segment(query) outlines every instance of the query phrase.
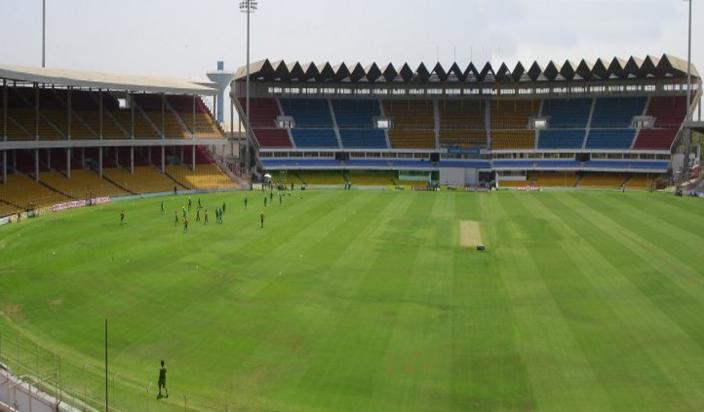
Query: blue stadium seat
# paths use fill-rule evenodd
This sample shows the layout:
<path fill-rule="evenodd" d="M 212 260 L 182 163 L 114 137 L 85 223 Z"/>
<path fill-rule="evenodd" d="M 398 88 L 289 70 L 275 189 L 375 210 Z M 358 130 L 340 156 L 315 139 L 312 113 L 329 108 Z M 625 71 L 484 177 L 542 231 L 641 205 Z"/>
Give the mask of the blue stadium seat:
<path fill-rule="evenodd" d="M 374 122 L 374 118 L 380 116 L 381 112 L 379 102 L 375 100 L 331 100 L 333 107 L 337 124 L 339 128 L 343 146 L 349 148 L 388 148 L 385 133 L 381 130 L 375 128 Z"/>
<path fill-rule="evenodd" d="M 281 106 L 286 116 L 293 116 L 296 128 L 332 128 L 333 124 L 332 119 L 327 101 L 323 99 L 280 99 Z"/>
<path fill-rule="evenodd" d="M 542 116 L 550 117 L 549 124 L 550 128 L 562 128 L 567 129 L 571 128 L 582 129 L 586 128 L 591 110 L 592 103 L 592 99 L 547 99 L 543 101 Z"/>
<path fill-rule="evenodd" d="M 635 137 L 636 131 L 635 129 L 591 129 L 588 134 L 586 148 L 593 149 L 629 149 Z"/>
<path fill-rule="evenodd" d="M 643 114 L 647 100 L 645 97 L 630 97 L 626 98 L 597 98 L 591 124 L 591 128 L 630 128 L 633 116 L 638 116 Z"/>
<path fill-rule="evenodd" d="M 333 128 L 325 129 L 307 129 L 295 128 L 290 130 L 296 146 L 297 148 L 339 148 L 338 142 Z"/>
<path fill-rule="evenodd" d="M 538 145 L 539 149 L 578 149 L 582 147 L 583 142 L 586 132 L 584 129 L 570 129 L 564 130 L 546 129 L 539 132 L 539 136 Z"/>
<path fill-rule="evenodd" d="M 374 100 L 332 100 L 332 104 L 334 109 L 336 120 L 339 128 L 367 129 L 374 128 L 374 118 L 380 116 L 381 113 L 378 101 Z"/>

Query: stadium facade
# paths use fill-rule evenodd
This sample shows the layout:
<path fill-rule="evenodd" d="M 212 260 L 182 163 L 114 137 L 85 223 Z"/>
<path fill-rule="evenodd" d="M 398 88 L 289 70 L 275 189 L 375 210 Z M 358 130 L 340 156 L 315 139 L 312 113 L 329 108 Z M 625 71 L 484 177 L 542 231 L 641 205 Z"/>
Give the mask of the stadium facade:
<path fill-rule="evenodd" d="M 250 66 L 251 123 L 245 125 L 257 147 L 259 163 L 265 171 L 330 170 L 388 170 L 413 173 L 426 173 L 441 183 L 469 185 L 496 179 L 506 185 L 523 185 L 535 175 L 573 174 L 577 182 L 583 175 L 598 173 L 624 181 L 645 175 L 660 176 L 671 172 L 673 152 L 681 140 L 685 119 L 691 116 L 695 104 L 687 104 L 687 63 L 681 59 L 668 55 L 653 57 L 555 63 L 518 63 L 512 70 L 504 63 L 497 70 L 489 63 L 482 66 L 453 64 L 447 69 L 439 63 L 432 67 L 421 64 L 414 70 L 408 65 L 336 65 L 263 60 Z M 239 69 L 232 84 L 232 96 L 241 118 L 245 120 L 246 71 L 245 67 Z M 701 79 L 693 68 L 693 102 L 701 98 Z"/>
<path fill-rule="evenodd" d="M 0 66 L 0 216 L 94 198 L 135 195 L 182 190 L 202 190 L 234 188 L 235 184 L 226 170 L 215 162 L 206 147 L 226 145 L 225 134 L 202 99 L 203 96 L 215 96 L 217 92 L 213 84 L 161 77 L 133 76 L 70 70 L 8 66 Z"/>

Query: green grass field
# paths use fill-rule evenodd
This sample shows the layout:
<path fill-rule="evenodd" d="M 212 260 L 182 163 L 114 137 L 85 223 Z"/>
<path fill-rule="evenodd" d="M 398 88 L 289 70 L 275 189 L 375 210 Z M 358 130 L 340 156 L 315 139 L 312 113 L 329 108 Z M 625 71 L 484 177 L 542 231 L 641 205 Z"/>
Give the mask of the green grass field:
<path fill-rule="evenodd" d="M 110 319 L 110 396 L 116 410 L 187 410 L 307 411 L 629 410 L 636 411 L 704 411 L 704 202 L 651 193 L 582 192 L 500 193 L 487 194 L 302 191 L 266 209 L 266 229 L 259 229 L 262 193 L 249 193 L 249 210 L 243 210 L 244 193 L 214 194 L 200 197 L 210 210 L 211 225 L 193 224 L 188 235 L 172 222 L 186 197 L 163 197 L 168 213 L 161 217 L 158 198 L 66 212 L 0 228 L 0 310 L 1 356 L 12 365 L 14 359 L 52 369 L 51 353 L 61 358 L 62 385 L 75 393 L 102 400 L 103 319 Z M 459 221 L 480 221 L 487 253 L 471 251 L 459 246 Z M 157 400 L 154 392 L 160 359 L 168 362 L 170 398 Z M 223 225 L 214 224 L 213 207 L 227 201 L 227 213 Z M 127 212 L 127 225 L 119 226 L 119 210 Z M 11 342 L 25 348 L 15 356 Z M 31 350 L 45 355 L 32 358 Z"/>

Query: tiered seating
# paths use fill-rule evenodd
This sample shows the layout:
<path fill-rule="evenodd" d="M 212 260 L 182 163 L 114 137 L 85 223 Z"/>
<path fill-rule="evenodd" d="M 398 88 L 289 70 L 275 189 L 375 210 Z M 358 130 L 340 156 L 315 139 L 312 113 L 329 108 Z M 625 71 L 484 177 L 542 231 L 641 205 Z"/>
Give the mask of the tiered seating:
<path fill-rule="evenodd" d="M 15 214 L 22 211 L 23 210 L 0 200 L 0 217 L 3 217 Z"/>
<path fill-rule="evenodd" d="M 379 103 L 374 100 L 332 100 L 332 103 L 343 147 L 352 148 L 387 148 L 386 137 L 384 131 L 375 128 L 374 119 L 380 115 Z"/>
<path fill-rule="evenodd" d="M 341 185 L 345 182 L 342 175 L 341 171 L 298 171 L 294 172 L 303 183 L 310 185 Z"/>
<path fill-rule="evenodd" d="M 573 187 L 576 185 L 577 177 L 574 172 L 540 172 L 529 176 L 529 181 L 535 185 L 541 187 Z"/>
<path fill-rule="evenodd" d="M 578 186 L 581 187 L 604 188 L 609 188 L 618 189 L 624 184 L 626 177 L 621 174 L 593 173 L 586 173 L 579 181 Z"/>
<path fill-rule="evenodd" d="M 642 129 L 639 133 L 633 149 L 669 150 L 675 138 L 680 125 L 685 118 L 687 109 L 686 104 L 686 97 L 654 97 L 650 99 L 647 115 L 655 117 L 655 129 Z"/>
<path fill-rule="evenodd" d="M 581 148 L 585 137 L 585 130 L 576 129 L 574 130 L 564 130 L 546 129 L 539 131 L 539 139 L 538 143 L 540 149 L 577 149 Z"/>
<path fill-rule="evenodd" d="M 629 149 L 631 146 L 636 135 L 636 129 L 591 129 L 588 134 L 586 148 L 593 149 Z"/>
<path fill-rule="evenodd" d="M 535 146 L 535 131 L 531 130 L 492 130 L 491 134 L 492 142 L 492 147 L 494 150 L 507 149 L 533 149 Z"/>
<path fill-rule="evenodd" d="M 384 101 L 384 111 L 386 116 L 392 119 L 394 128 L 389 131 L 389 137 L 392 148 L 404 148 L 408 149 L 421 148 L 435 148 L 434 115 L 433 101 L 421 101 L 409 100 L 407 101 Z"/>
<path fill-rule="evenodd" d="M 77 199 L 81 199 L 87 197 L 88 195 L 101 197 L 106 196 L 120 196 L 128 194 L 128 193 L 109 182 L 101 178 L 94 172 L 87 170 L 72 170 L 70 179 L 66 178 L 63 174 L 55 171 L 40 173 L 40 181 L 58 191 Z"/>
<path fill-rule="evenodd" d="M 637 98 L 602 98 L 596 99 L 591 125 L 591 129 L 587 138 L 586 147 L 592 149 L 627 149 L 631 147 L 637 130 L 631 128 L 632 121 L 635 116 L 643 115 L 647 98 Z"/>
<path fill-rule="evenodd" d="M 195 137 L 200 138 L 207 139 L 224 138 L 224 132 L 214 118 L 205 104 L 200 97 L 197 97 L 195 111 Z M 189 127 L 189 132 L 194 130 L 193 122 L 193 98 L 189 96 L 167 96 L 167 102 L 179 115 L 188 129 Z"/>
<path fill-rule="evenodd" d="M 146 116 L 159 130 L 164 129 L 166 138 L 172 139 L 177 138 L 190 138 L 190 132 L 183 127 L 180 120 L 174 112 L 167 108 L 162 111 L 162 98 L 158 95 L 136 95 L 135 100 Z"/>
<path fill-rule="evenodd" d="M 8 182 L 5 184 L 0 184 L 0 200 L 18 207 L 27 208 L 32 204 L 38 207 L 46 207 L 71 200 L 70 198 L 53 191 L 24 175 L 8 175 Z"/>
<path fill-rule="evenodd" d="M 655 183 L 657 179 L 650 176 L 646 174 L 640 174 L 636 175 L 632 175 L 626 180 L 625 187 L 631 189 L 649 190 Z"/>
<path fill-rule="evenodd" d="M 292 146 L 287 130 L 276 128 L 275 122 L 280 113 L 276 100 L 263 98 L 252 98 L 250 101 L 251 112 L 250 120 L 254 134 L 261 147 L 266 148 L 287 148 Z M 246 104 L 245 99 L 240 99 L 241 106 L 246 114 Z"/>
<path fill-rule="evenodd" d="M 38 133 L 40 140 L 55 140 L 65 138 L 65 135 L 60 131 L 53 124 L 48 121 L 46 116 L 43 111 L 40 112 L 38 130 L 36 126 L 36 113 L 34 109 L 13 109 L 8 112 L 8 116 L 12 121 L 8 123 L 11 124 L 13 120 L 19 127 L 17 129 L 25 129 L 34 139 L 35 133 Z M 15 138 L 24 138 L 25 133 L 21 133 L 18 135 L 10 135 L 8 130 L 8 137 Z"/>
<path fill-rule="evenodd" d="M 386 186 L 394 184 L 398 177 L 398 173 L 391 171 L 348 171 L 347 178 L 352 185 L 367 186 Z"/>
<path fill-rule="evenodd" d="M 32 133 L 28 131 L 23 129 L 18 123 L 11 118 L 8 118 L 7 131 L 7 136 L 9 140 L 26 140 L 33 139 Z M 4 129 L 3 116 L 0 116 L 0 134 Z"/>
<path fill-rule="evenodd" d="M 134 134 L 136 139 L 157 139 L 161 137 L 160 131 L 149 123 L 149 121 L 144 117 L 140 111 L 135 109 L 134 114 Z M 106 112 L 115 119 L 128 134 L 132 131 L 132 114 L 130 109 L 125 110 L 111 110 Z"/>
<path fill-rule="evenodd" d="M 168 175 L 177 181 L 182 185 L 190 189 L 205 190 L 210 190 L 233 189 L 237 187 L 229 177 L 220 170 L 216 164 L 197 164 L 195 172 L 183 165 L 170 165 L 166 166 L 166 171 Z"/>
<path fill-rule="evenodd" d="M 582 147 L 586 133 L 586 129 L 591 111 L 593 99 L 547 99 L 543 101 L 542 116 L 549 118 L 549 129 L 539 130 L 538 147 L 541 149 L 577 149 Z"/>
<path fill-rule="evenodd" d="M 633 117 L 642 115 L 644 110 L 647 99 L 640 97 L 631 97 L 627 98 L 597 98 L 591 123 L 591 128 L 595 129 L 604 128 L 627 128 L 631 127 Z"/>
<path fill-rule="evenodd" d="M 531 184 L 531 182 L 527 180 L 520 181 L 506 180 L 500 180 L 499 185 L 500 188 L 508 188 L 525 187 Z"/>
<path fill-rule="evenodd" d="M 151 166 L 135 166 L 134 173 L 130 174 L 128 169 L 116 168 L 107 168 L 103 170 L 103 175 L 112 181 L 131 192 L 140 194 L 147 193 L 170 192 L 175 185 L 173 181 Z"/>
<path fill-rule="evenodd" d="M 444 101 L 439 103 L 440 125 L 440 145 L 445 147 L 450 146 L 473 147 L 486 147 L 487 139 L 485 128 L 485 109 L 483 101 Z"/>
<path fill-rule="evenodd" d="M 531 100 L 516 100 L 514 101 L 493 101 L 491 105 L 491 125 L 492 129 L 491 140 L 493 149 L 531 149 L 535 147 L 535 134 L 534 130 L 529 130 L 529 119 L 536 116 L 540 108 L 540 102 Z"/>
<path fill-rule="evenodd" d="M 297 147 L 302 148 L 337 148 L 339 146 L 335 132 L 333 128 L 333 123 L 327 100 L 319 99 L 281 99 L 280 101 L 284 114 L 293 117 L 296 126 L 291 130 L 291 134 Z"/>

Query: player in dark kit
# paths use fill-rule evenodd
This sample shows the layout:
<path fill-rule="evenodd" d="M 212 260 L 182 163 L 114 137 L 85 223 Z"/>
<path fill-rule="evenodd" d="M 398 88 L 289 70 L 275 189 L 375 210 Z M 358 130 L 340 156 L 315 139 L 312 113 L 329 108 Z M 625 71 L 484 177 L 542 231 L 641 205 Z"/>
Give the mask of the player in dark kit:
<path fill-rule="evenodd" d="M 188 209 L 190 212 L 192 205 L 192 201 L 189 195 L 188 200 Z"/>
<path fill-rule="evenodd" d="M 188 229 L 188 227 L 189 223 L 187 218 L 185 219 L 184 220 L 184 233 L 187 233 Z"/>
<path fill-rule="evenodd" d="M 246 210 L 247 208 L 248 200 L 246 196 L 244 199 L 244 206 Z"/>
<path fill-rule="evenodd" d="M 264 198 L 264 206 L 266 209 L 267 205 L 267 202 L 268 200 L 266 196 Z"/>
<path fill-rule="evenodd" d="M 208 211 L 209 210 L 205 209 L 204 216 L 204 225 L 207 225 L 208 223 Z"/>
<path fill-rule="evenodd" d="M 176 211 L 174 212 L 175 220 L 175 225 L 176 227 L 179 223 L 178 212 Z"/>
<path fill-rule="evenodd" d="M 197 209 L 196 214 L 196 222 L 200 222 L 201 221 L 200 214 L 200 209 L 201 208 Z"/>
<path fill-rule="evenodd" d="M 161 364 L 161 366 L 159 370 L 158 387 L 159 393 L 158 392 L 158 397 L 162 397 L 162 392 L 161 394 L 162 386 L 165 391 L 166 395 L 164 396 L 167 398 L 169 397 L 168 393 L 168 389 L 166 385 L 166 378 L 167 368 L 165 367 L 165 363 L 162 359 Z"/>
<path fill-rule="evenodd" d="M 124 224 L 125 216 L 125 212 L 123 211 L 125 210 L 121 211 L 120 216 L 120 223 L 121 225 Z"/>
<path fill-rule="evenodd" d="M 164 215 L 165 211 L 164 209 L 164 205 L 163 200 L 160 205 L 161 214 Z"/>
<path fill-rule="evenodd" d="M 264 214 L 262 211 L 260 214 L 260 223 L 262 230 L 264 227 Z"/>
<path fill-rule="evenodd" d="M 222 209 L 221 209 L 223 214 L 225 213 L 226 209 L 226 204 L 227 203 L 223 202 Z"/>

